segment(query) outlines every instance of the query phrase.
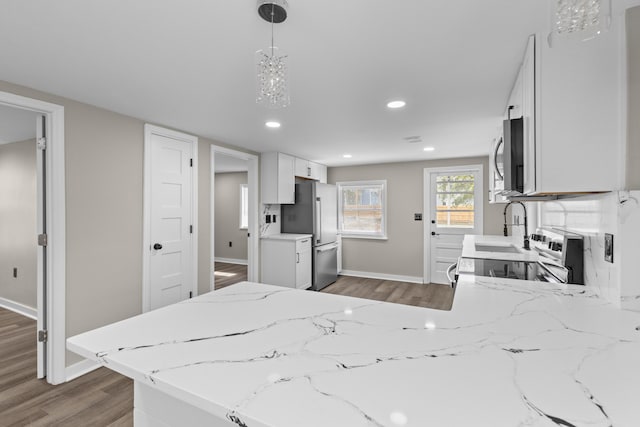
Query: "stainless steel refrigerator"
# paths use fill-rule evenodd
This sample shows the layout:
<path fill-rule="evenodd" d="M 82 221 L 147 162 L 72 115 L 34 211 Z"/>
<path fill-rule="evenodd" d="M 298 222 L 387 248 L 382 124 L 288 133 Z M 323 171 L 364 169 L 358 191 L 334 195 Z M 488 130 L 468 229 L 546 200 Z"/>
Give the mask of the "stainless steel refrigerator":
<path fill-rule="evenodd" d="M 281 217 L 282 221 L 281 228 L 283 233 L 313 234 L 312 247 L 313 254 L 312 267 L 312 290 L 319 290 L 337 281 L 337 190 L 335 185 L 324 184 L 314 181 L 300 182 L 295 185 L 295 205 L 282 205 Z"/>

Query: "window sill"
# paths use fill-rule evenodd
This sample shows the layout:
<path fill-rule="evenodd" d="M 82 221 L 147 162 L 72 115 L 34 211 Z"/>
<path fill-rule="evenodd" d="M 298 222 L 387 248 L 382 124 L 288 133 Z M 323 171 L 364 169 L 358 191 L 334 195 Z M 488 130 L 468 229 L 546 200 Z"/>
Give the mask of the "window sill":
<path fill-rule="evenodd" d="M 388 236 L 377 236 L 361 235 L 345 234 L 341 234 L 342 239 L 361 239 L 382 240 L 388 240 Z"/>

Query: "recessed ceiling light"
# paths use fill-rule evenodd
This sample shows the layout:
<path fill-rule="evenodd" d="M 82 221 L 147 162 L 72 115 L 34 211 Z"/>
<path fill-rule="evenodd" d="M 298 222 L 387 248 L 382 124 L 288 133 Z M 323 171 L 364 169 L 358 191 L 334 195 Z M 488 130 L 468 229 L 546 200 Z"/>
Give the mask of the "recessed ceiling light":
<path fill-rule="evenodd" d="M 343 157 L 346 158 L 351 158 L 354 157 L 350 154 L 344 154 Z"/>
<path fill-rule="evenodd" d="M 276 121 L 267 121 L 265 124 L 266 127 L 271 128 L 280 128 L 282 124 Z"/>
<path fill-rule="evenodd" d="M 429 152 L 433 151 L 436 149 L 433 147 L 426 147 L 425 146 L 424 151 Z"/>
<path fill-rule="evenodd" d="M 401 100 L 394 100 L 396 101 L 391 101 L 387 103 L 387 107 L 391 109 L 396 109 L 404 107 L 406 104 L 406 102 Z"/>

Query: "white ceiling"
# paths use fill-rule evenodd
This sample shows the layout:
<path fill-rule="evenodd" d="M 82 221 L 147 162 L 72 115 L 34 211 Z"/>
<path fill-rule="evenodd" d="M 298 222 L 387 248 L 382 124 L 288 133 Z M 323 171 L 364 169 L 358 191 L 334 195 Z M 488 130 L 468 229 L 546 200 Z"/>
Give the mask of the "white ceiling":
<path fill-rule="evenodd" d="M 0 45 L 0 79 L 49 92 L 260 152 L 278 150 L 330 165 L 456 157 L 488 153 L 522 56 L 528 35 L 543 29 L 549 20 L 547 0 L 290 0 L 289 20 L 276 26 L 275 43 L 290 56 L 291 106 L 283 110 L 268 110 L 255 104 L 255 51 L 269 45 L 270 25 L 258 18 L 255 0 L 113 0 L 109 1 L 63 0 L 52 1 L 23 0 L 3 2 L 0 17 L 0 40 L 12 40 Z M 386 101 L 398 98 L 408 101 L 401 111 L 386 110 Z M 263 126 L 267 118 L 282 121 L 282 128 L 270 131 Z M 421 135 L 423 143 L 409 144 L 403 137 Z M 424 153 L 423 146 L 435 146 L 436 152 Z M 342 159 L 344 153 L 353 154 L 353 159 Z"/>
<path fill-rule="evenodd" d="M 24 110 L 0 105 L 0 145 L 3 144 L 28 140 L 36 137 L 36 122 L 37 114 L 31 111 Z"/>
<path fill-rule="evenodd" d="M 216 153 L 214 159 L 214 169 L 215 173 L 242 172 L 248 171 L 248 161 L 244 159 L 241 159 L 226 155 L 222 154 Z"/>

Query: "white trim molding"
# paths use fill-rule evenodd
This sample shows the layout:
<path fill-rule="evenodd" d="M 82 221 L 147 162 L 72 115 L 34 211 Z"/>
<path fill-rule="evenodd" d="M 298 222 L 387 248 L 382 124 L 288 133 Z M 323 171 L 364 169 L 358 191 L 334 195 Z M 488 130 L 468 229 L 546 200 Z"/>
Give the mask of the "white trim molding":
<path fill-rule="evenodd" d="M 357 271 L 349 270 L 342 270 L 338 275 L 344 276 L 348 276 L 364 278 L 368 278 L 395 281 L 413 283 L 423 284 L 423 277 L 412 276 L 396 275 L 382 273 L 368 272 Z"/>
<path fill-rule="evenodd" d="M 46 117 L 46 147 L 44 159 L 45 175 L 37 177 L 39 182 L 46 182 L 43 192 L 47 202 L 43 209 L 39 198 L 38 214 L 39 218 L 38 233 L 42 233 L 41 223 L 47 222 L 46 272 L 41 251 L 38 252 L 38 276 L 37 280 L 38 292 L 37 322 L 40 329 L 45 325 L 49 335 L 46 344 L 46 358 L 38 345 L 38 361 L 44 360 L 44 373 L 38 363 L 38 376 L 46 376 L 47 382 L 55 385 L 65 382 L 66 338 L 65 312 L 66 296 L 66 199 L 65 176 L 65 111 L 63 106 L 6 92 L 0 92 L 0 105 L 36 112 Z"/>
<path fill-rule="evenodd" d="M 215 261 L 222 258 L 216 259 L 215 254 L 215 159 L 216 153 L 248 161 L 248 174 L 247 178 L 249 203 L 248 204 L 248 239 L 247 263 L 248 267 L 247 272 L 247 280 L 253 282 L 259 282 L 259 267 L 260 263 L 259 252 L 259 207 L 258 203 L 259 199 L 259 157 L 255 155 L 240 151 L 214 145 L 211 144 L 210 155 L 210 258 Z M 209 290 L 215 290 L 215 263 L 211 261 L 210 282 Z"/>
<path fill-rule="evenodd" d="M 192 175 L 192 184 L 191 213 L 194 230 L 191 241 L 191 254 L 192 258 L 191 273 L 192 280 L 191 289 L 193 297 L 198 296 L 198 195 L 198 137 L 169 129 L 145 123 L 144 130 L 143 203 L 143 237 L 142 248 L 143 252 L 142 281 L 142 311 L 147 312 L 150 308 L 150 276 L 149 267 L 150 255 L 149 250 L 151 243 L 151 223 L 150 219 L 151 211 L 151 139 L 152 134 L 175 139 L 192 144 L 192 152 L 193 166 L 191 171 Z"/>
<path fill-rule="evenodd" d="M 237 259 L 229 258 L 215 257 L 214 259 L 216 263 L 217 262 L 233 264 L 242 265 L 248 265 L 248 260 L 244 259 Z"/>
<path fill-rule="evenodd" d="M 100 363 L 87 359 L 85 359 L 66 368 L 66 381 L 68 382 L 95 370 L 101 367 Z"/>
<path fill-rule="evenodd" d="M 15 302 L 11 300 L 0 297 L 0 307 L 1 307 L 34 320 L 37 320 L 38 314 L 36 309 L 20 303 Z"/>

